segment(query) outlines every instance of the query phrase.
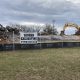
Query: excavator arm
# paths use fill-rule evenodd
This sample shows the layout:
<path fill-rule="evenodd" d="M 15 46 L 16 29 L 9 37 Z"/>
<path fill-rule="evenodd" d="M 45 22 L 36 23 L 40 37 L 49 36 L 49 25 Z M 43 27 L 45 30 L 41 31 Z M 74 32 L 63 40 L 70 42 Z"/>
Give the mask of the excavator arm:
<path fill-rule="evenodd" d="M 79 30 L 79 26 L 77 24 L 73 23 L 66 23 L 63 28 L 63 31 L 61 31 L 60 35 L 66 35 L 64 33 L 66 28 L 69 27 L 74 27 L 78 30 Z"/>
<path fill-rule="evenodd" d="M 75 27 L 78 31 L 79 27 L 77 24 L 73 23 L 68 23 L 64 25 L 63 31 L 66 31 L 64 30 L 68 27 Z"/>

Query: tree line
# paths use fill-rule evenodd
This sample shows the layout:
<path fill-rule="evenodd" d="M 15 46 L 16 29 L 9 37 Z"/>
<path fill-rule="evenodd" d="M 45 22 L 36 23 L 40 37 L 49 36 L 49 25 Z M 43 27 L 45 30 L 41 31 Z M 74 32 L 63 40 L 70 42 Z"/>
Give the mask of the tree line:
<path fill-rule="evenodd" d="M 8 34 L 6 33 L 8 33 L 12 34 L 14 30 L 14 34 L 17 34 L 15 35 L 19 34 L 20 31 L 25 32 L 37 32 L 39 36 L 40 35 L 51 35 L 52 34 L 57 35 L 57 33 L 58 33 L 56 28 L 53 26 L 49 24 L 44 25 L 43 27 L 39 26 L 34 26 L 36 25 L 29 26 L 17 24 L 10 24 L 5 27 L 1 24 L 0 25 L 0 37 L 8 37 Z"/>

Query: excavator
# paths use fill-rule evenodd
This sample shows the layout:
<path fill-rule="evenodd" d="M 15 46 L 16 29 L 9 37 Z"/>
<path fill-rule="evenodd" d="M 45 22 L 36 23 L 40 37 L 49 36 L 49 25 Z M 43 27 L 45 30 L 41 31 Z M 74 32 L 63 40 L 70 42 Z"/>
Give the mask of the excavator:
<path fill-rule="evenodd" d="M 67 27 L 75 27 L 77 29 L 77 33 L 76 31 L 75 35 L 80 35 L 80 28 L 77 24 L 73 23 L 66 23 L 63 28 L 63 29 L 60 34 L 61 36 L 64 35 L 65 35 L 65 31 Z"/>

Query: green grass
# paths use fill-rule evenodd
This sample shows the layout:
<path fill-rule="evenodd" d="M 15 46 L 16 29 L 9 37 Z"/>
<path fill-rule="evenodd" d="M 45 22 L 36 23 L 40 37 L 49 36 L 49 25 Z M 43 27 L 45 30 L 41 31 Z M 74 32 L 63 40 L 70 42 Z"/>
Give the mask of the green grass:
<path fill-rule="evenodd" d="M 0 80 L 80 80 L 80 48 L 62 48 L 57 49 L 47 49 L 35 50 L 13 51 L 0 52 Z"/>

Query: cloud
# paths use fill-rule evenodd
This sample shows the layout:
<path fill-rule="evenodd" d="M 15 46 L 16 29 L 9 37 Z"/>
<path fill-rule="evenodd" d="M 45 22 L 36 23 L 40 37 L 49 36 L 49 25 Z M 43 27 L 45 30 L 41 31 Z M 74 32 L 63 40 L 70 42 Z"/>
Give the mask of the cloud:
<path fill-rule="evenodd" d="M 21 22 L 23 23 L 27 22 L 40 23 L 52 23 L 52 20 L 54 20 L 57 22 L 55 23 L 62 24 L 68 21 L 79 23 L 79 21 L 80 15 L 79 17 L 80 11 L 79 12 L 80 8 L 79 3 L 80 2 L 79 0 L 73 1 L 75 0 L 34 0 L 36 1 L 32 0 L 13 0 L 15 1 L 7 0 L 1 0 L 0 5 L 0 22 L 4 24 L 5 23 L 9 23 L 13 22 L 14 24 L 14 22 L 18 23 L 16 22 L 21 23 Z"/>
<path fill-rule="evenodd" d="M 71 2 L 74 3 L 80 3 L 80 0 L 66 0 Z"/>

